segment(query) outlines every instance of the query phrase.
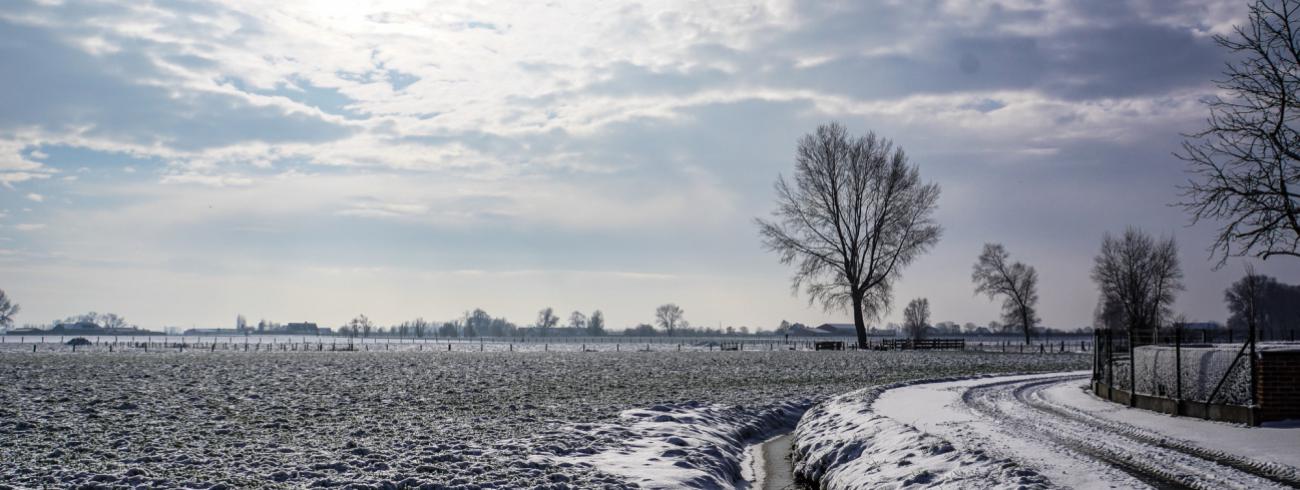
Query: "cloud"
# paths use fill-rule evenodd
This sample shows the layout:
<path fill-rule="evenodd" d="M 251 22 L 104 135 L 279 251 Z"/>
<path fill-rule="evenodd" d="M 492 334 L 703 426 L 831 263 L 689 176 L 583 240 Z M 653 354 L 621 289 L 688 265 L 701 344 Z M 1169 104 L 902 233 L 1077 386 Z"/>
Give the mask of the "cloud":
<path fill-rule="evenodd" d="M 745 288 L 769 285 L 784 295 L 788 272 L 757 247 L 749 219 L 770 209 L 772 180 L 790 171 L 795 139 L 830 118 L 892 138 L 944 188 L 943 217 L 957 232 L 927 259 L 946 268 L 918 265 L 919 278 L 943 285 L 969 259 L 965 241 L 996 236 L 1063 265 L 1091 260 L 1077 235 L 1106 229 L 1116 217 L 1151 226 L 1172 226 L 1178 216 L 1165 208 L 1169 184 L 1183 178 L 1168 151 L 1205 116 L 1198 99 L 1215 91 L 1211 82 L 1226 59 L 1210 38 L 1244 19 L 1240 2 L 1212 0 L 1103 2 L 984 0 L 806 3 L 777 0 L 744 4 L 676 1 L 645 5 L 604 2 L 512 5 L 447 3 L 195 2 L 161 4 L 17 2 L 0 13 L 0 186 L 0 203 L 18 210 L 28 193 L 55 201 L 23 216 L 50 228 L 16 238 L 15 250 L 43 250 L 73 278 L 77 267 L 114 267 L 143 278 L 161 273 L 229 275 L 302 266 L 384 276 L 394 270 L 632 271 L 625 278 L 664 273 L 663 297 L 678 280 L 695 281 L 693 292 L 735 291 L 734 305 L 749 304 L 758 292 L 702 277 L 751 274 Z M 1043 268 L 1061 286 L 1043 294 L 1053 320 L 1087 318 L 1093 305 L 1065 278 L 1083 271 Z M 952 286 L 939 286 L 957 316 L 977 316 L 997 309 Z"/>
<path fill-rule="evenodd" d="M 0 123 L 42 128 L 46 137 L 101 150 L 157 156 L 179 170 L 164 175 L 166 181 L 242 186 L 229 167 L 295 161 L 326 165 L 406 168 L 477 167 L 477 175 L 502 175 L 530 162 L 580 162 L 568 169 L 608 171 L 608 163 L 571 153 L 559 158 L 555 148 L 573 135 L 588 135 L 635 120 L 661 120 L 678 125 L 698 107 L 757 100 L 869 103 L 923 95 L 966 95 L 987 102 L 991 94 L 1013 92 L 1082 107 L 1099 99 L 1140 97 L 1205 86 L 1222 62 L 1208 35 L 1241 18 L 1228 2 L 1184 2 L 1170 9 L 1139 1 L 1100 9 L 1063 2 L 944 1 L 906 4 L 795 5 L 772 1 L 743 7 L 671 3 L 657 10 L 625 5 L 547 6 L 474 9 L 440 4 L 437 17 L 419 6 L 350 7 L 334 12 L 314 4 L 284 1 L 268 13 L 265 6 L 195 3 L 155 9 L 110 4 L 91 9 L 75 5 L 21 5 L 3 18 L 12 39 L 2 57 L 23 70 L 6 70 L 12 100 Z M 6 185 L 41 177 L 30 171 L 1 178 Z M 330 20 L 343 14 L 365 20 L 348 26 Z M 429 53 L 430 42 L 462 47 Z M 262 54 L 263 46 L 278 46 L 274 54 Z"/>
<path fill-rule="evenodd" d="M 18 172 L 0 172 L 0 184 L 10 189 L 14 188 L 13 184 L 29 181 L 30 180 L 45 179 L 49 178 L 49 175 L 44 173 Z"/>
<path fill-rule="evenodd" d="M 29 193 L 24 196 L 29 200 L 36 202 L 43 202 L 45 198 L 41 195 L 36 193 Z"/>
<path fill-rule="evenodd" d="M 207 175 L 195 173 L 176 173 L 166 175 L 161 179 L 161 183 L 166 184 L 193 184 L 219 188 L 224 187 L 239 187 L 251 185 L 254 181 L 249 177 L 237 175 Z"/>
<path fill-rule="evenodd" d="M 46 228 L 46 224 L 38 223 L 21 223 L 19 224 L 13 225 L 13 228 L 22 231 L 34 231 L 41 230 Z"/>
<path fill-rule="evenodd" d="M 410 216 L 418 216 L 426 214 L 429 210 L 428 206 L 415 203 L 386 202 L 376 199 L 368 198 L 363 199 L 346 209 L 336 212 L 342 216 L 386 218 Z"/>

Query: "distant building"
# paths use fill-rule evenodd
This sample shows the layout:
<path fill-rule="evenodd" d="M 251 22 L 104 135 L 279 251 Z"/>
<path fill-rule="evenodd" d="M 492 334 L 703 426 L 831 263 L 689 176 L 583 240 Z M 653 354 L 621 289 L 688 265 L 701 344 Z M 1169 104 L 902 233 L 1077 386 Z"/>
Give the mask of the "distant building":
<path fill-rule="evenodd" d="M 837 324 L 828 323 L 824 323 L 812 329 L 821 335 L 838 336 L 856 336 L 856 326 L 853 324 L 835 323 Z"/>
<path fill-rule="evenodd" d="M 310 322 L 292 323 L 292 322 L 285 325 L 280 329 L 271 333 L 282 334 L 305 335 L 315 335 L 320 333 L 320 328 L 314 323 Z"/>
<path fill-rule="evenodd" d="M 834 323 L 825 323 L 812 328 L 801 324 L 795 324 L 791 326 L 787 332 L 791 336 L 839 337 L 850 336 L 856 336 L 856 329 L 854 324 Z"/>
<path fill-rule="evenodd" d="M 8 335 L 37 335 L 48 334 L 49 331 L 44 329 L 25 327 L 26 328 L 12 329 L 7 332 Z"/>
<path fill-rule="evenodd" d="M 74 323 L 61 323 L 56 325 L 50 329 L 49 333 L 62 334 L 85 333 L 95 333 L 95 334 L 109 330 L 92 322 L 86 321 L 82 321 Z"/>
<path fill-rule="evenodd" d="M 79 321 L 74 323 L 60 323 L 47 330 L 28 328 L 8 331 L 8 335 L 162 335 L 162 333 L 145 330 L 134 327 L 126 327 L 108 328 L 89 321 Z"/>
<path fill-rule="evenodd" d="M 790 326 L 786 332 L 789 336 L 818 337 L 856 337 L 857 334 L 855 325 L 851 323 L 824 323 L 815 327 L 810 327 L 797 323 Z M 893 329 L 882 329 L 873 327 L 868 325 L 865 333 L 869 336 L 882 336 L 891 337 L 896 335 L 897 331 Z"/>
<path fill-rule="evenodd" d="M 243 335 L 245 332 L 238 329 L 216 328 L 192 328 L 184 331 L 182 335 Z"/>

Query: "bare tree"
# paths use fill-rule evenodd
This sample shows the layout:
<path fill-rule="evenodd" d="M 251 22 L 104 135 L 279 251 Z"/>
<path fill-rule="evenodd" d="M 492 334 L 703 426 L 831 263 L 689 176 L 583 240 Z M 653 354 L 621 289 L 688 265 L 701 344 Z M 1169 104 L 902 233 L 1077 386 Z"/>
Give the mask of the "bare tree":
<path fill-rule="evenodd" d="M 366 315 L 362 314 L 350 321 L 347 326 L 352 336 L 362 335 L 363 336 L 368 336 L 373 328 L 373 324 Z"/>
<path fill-rule="evenodd" d="M 1249 338 L 1253 338 L 1265 316 L 1262 306 L 1265 300 L 1265 292 L 1270 286 L 1268 277 L 1256 274 L 1252 265 L 1246 264 L 1246 275 L 1224 294 L 1234 315 L 1242 325 L 1248 333 Z M 1232 328 L 1233 324 L 1230 319 L 1229 327 Z"/>
<path fill-rule="evenodd" d="M 624 335 L 647 336 L 653 336 L 657 333 L 652 325 L 643 323 L 631 328 L 625 330 Z"/>
<path fill-rule="evenodd" d="M 1216 42 L 1239 57 L 1226 68 L 1224 79 L 1215 82 L 1228 97 L 1214 97 L 1207 100 L 1210 111 L 1207 129 L 1188 135 L 1178 156 L 1189 164 L 1190 182 L 1183 187 L 1184 202 L 1178 203 L 1193 216 L 1193 222 L 1212 220 L 1223 223 L 1210 253 L 1219 256 L 1219 266 L 1230 256 L 1252 255 L 1265 259 L 1276 255 L 1300 257 L 1300 190 L 1300 128 L 1296 127 L 1300 106 L 1300 38 L 1300 2 L 1292 0 L 1258 0 L 1250 7 L 1249 26 L 1235 26 L 1233 36 L 1216 36 Z"/>
<path fill-rule="evenodd" d="M 913 340 L 920 340 L 924 338 L 929 327 L 930 309 L 928 299 L 924 298 L 917 298 L 910 301 L 904 310 L 904 329 L 908 336 Z"/>
<path fill-rule="evenodd" d="M 1131 345 L 1149 342 L 1155 331 L 1169 313 L 1177 292 L 1183 289 L 1181 268 L 1177 254 L 1177 247 L 1173 237 L 1158 240 L 1131 226 L 1120 238 L 1114 238 L 1108 233 L 1104 236 L 1100 254 L 1096 257 L 1092 275 L 1103 298 L 1117 306 L 1124 323 L 1128 328 Z"/>
<path fill-rule="evenodd" d="M 665 330 L 669 336 L 672 336 L 677 328 L 683 328 L 688 324 L 684 318 L 684 310 L 678 306 L 670 303 L 659 306 L 656 310 L 655 316 L 656 318 L 656 324 Z"/>
<path fill-rule="evenodd" d="M 491 316 L 484 310 L 480 308 L 477 308 L 471 312 L 466 312 L 463 326 L 462 337 L 474 337 L 488 335 L 490 331 L 492 320 Z"/>
<path fill-rule="evenodd" d="M 460 320 L 448 321 L 443 323 L 437 330 L 437 335 L 444 337 L 453 337 L 457 336 L 460 329 Z"/>
<path fill-rule="evenodd" d="M 540 335 L 544 336 L 548 335 L 551 329 L 556 326 L 559 320 L 551 307 L 547 307 L 539 311 L 537 322 L 537 326 L 539 330 Z"/>
<path fill-rule="evenodd" d="M 104 328 L 111 329 L 118 329 L 125 328 L 128 324 L 123 317 L 114 313 L 106 313 L 99 316 L 99 322 Z"/>
<path fill-rule="evenodd" d="M 893 282 L 901 276 L 901 269 L 938 242 L 942 230 L 933 218 L 940 192 L 938 184 L 921 182 L 918 167 L 910 164 L 902 149 L 870 132 L 863 137 L 852 138 L 841 124 L 830 123 L 799 139 L 792 183 L 780 176 L 776 184 L 778 206 L 771 221 L 756 219 L 765 247 L 779 254 L 782 264 L 798 263 L 791 287 L 795 293 L 802 287 L 812 303 L 820 301 L 827 310 L 851 309 L 860 346 L 866 347 L 866 318 L 877 318 L 889 308 Z"/>
<path fill-rule="evenodd" d="M 1257 332 L 1277 338 L 1285 337 L 1287 331 L 1300 323 L 1300 286 L 1284 284 L 1269 276 L 1254 273 L 1253 268 L 1248 266 L 1247 274 L 1229 287 L 1224 295 L 1230 315 L 1226 323 L 1229 328 L 1242 331 L 1249 330 L 1251 323 L 1255 325 Z"/>
<path fill-rule="evenodd" d="M 0 330 L 7 330 L 13 323 L 13 319 L 20 310 L 20 305 L 12 302 L 4 291 L 0 289 Z"/>
<path fill-rule="evenodd" d="M 1094 328 L 1118 330 L 1123 327 L 1124 317 L 1122 308 L 1116 300 L 1103 295 L 1098 297 L 1098 302 L 1094 309 Z"/>
<path fill-rule="evenodd" d="M 1035 324 L 1038 320 L 1036 313 L 1036 304 L 1038 300 L 1036 269 L 1019 262 L 1010 262 L 1009 254 L 1001 244 L 987 243 L 972 270 L 972 280 L 976 285 L 976 294 L 985 294 L 992 300 L 999 296 L 1003 296 L 1003 323 L 1020 326 L 1027 344 Z"/>
<path fill-rule="evenodd" d="M 591 314 L 587 323 L 588 334 L 594 336 L 600 336 L 605 335 L 605 322 L 603 312 L 600 310 L 596 310 Z"/>
<path fill-rule="evenodd" d="M 569 318 L 569 327 L 577 331 L 585 330 L 587 326 L 587 319 L 586 315 L 578 311 L 573 311 Z"/>

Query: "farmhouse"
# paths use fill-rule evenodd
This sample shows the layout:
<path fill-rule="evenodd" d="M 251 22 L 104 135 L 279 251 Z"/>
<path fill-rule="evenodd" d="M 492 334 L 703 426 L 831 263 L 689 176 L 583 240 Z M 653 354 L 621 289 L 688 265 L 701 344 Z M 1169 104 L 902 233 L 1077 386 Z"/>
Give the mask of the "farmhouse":
<path fill-rule="evenodd" d="M 303 322 L 299 323 L 289 323 L 284 325 L 283 329 L 274 333 L 279 333 L 301 335 L 314 335 L 319 333 L 319 328 L 316 323 L 308 322 Z"/>

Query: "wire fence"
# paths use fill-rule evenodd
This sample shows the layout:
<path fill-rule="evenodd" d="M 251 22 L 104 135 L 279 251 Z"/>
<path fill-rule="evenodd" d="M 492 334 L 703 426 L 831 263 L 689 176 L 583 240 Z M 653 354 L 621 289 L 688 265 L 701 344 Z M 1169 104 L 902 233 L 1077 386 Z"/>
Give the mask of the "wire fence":
<path fill-rule="evenodd" d="M 1257 351 L 1261 344 L 1250 333 L 1225 329 L 1188 329 L 1177 326 L 1144 331 L 1124 329 L 1095 329 L 1093 336 L 1097 348 L 1094 352 L 1092 376 L 1094 392 L 1113 401 L 1178 415 L 1189 415 L 1239 422 L 1254 423 L 1253 409 L 1259 404 L 1256 389 L 1258 385 Z M 1285 346 L 1294 338 L 1291 332 L 1273 335 L 1280 338 L 1263 344 L 1268 347 Z"/>

